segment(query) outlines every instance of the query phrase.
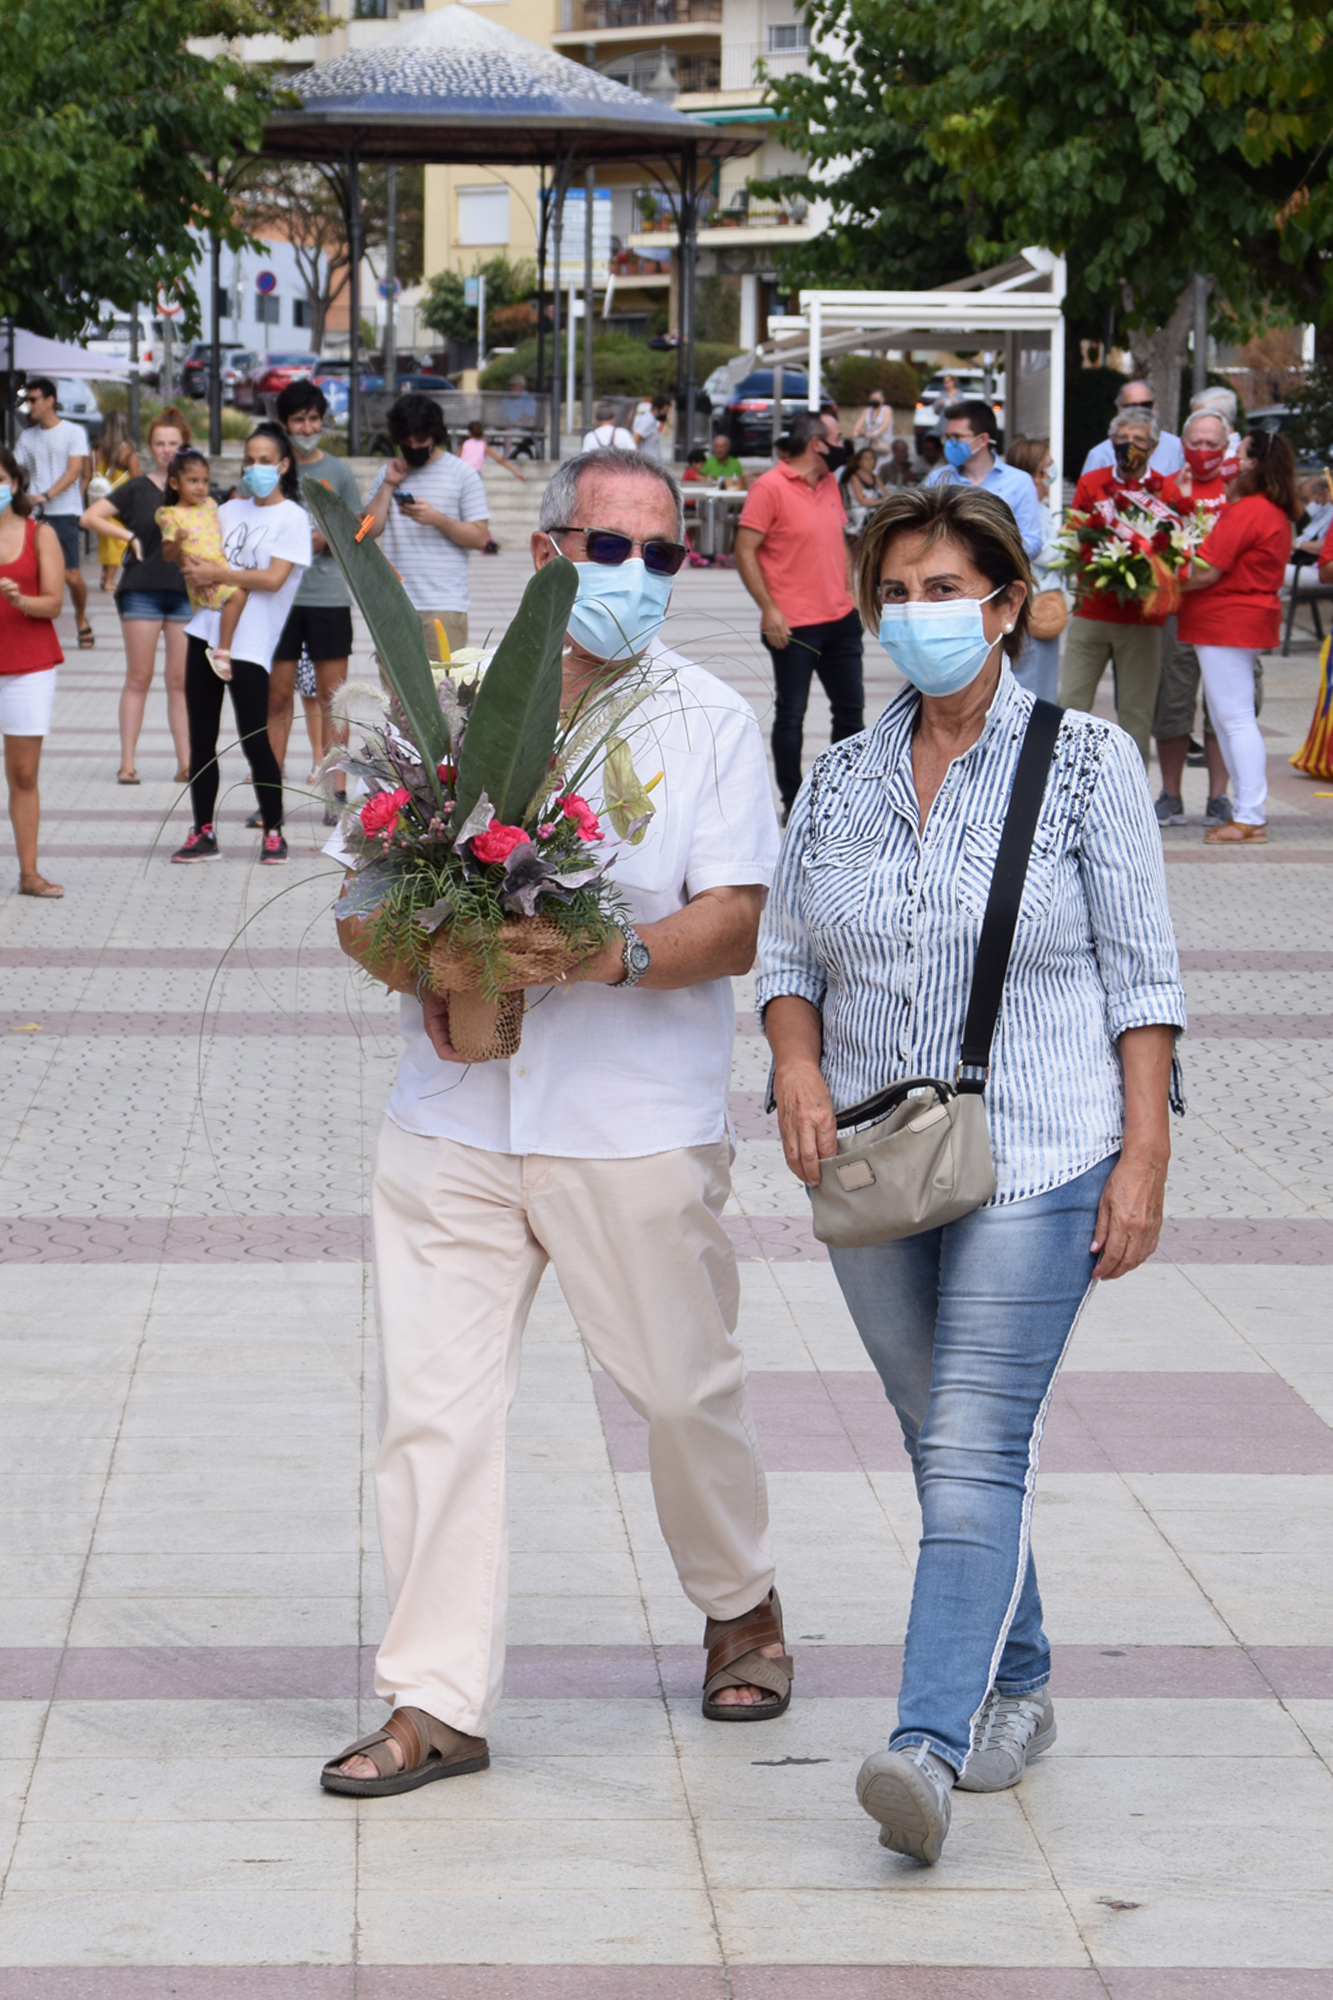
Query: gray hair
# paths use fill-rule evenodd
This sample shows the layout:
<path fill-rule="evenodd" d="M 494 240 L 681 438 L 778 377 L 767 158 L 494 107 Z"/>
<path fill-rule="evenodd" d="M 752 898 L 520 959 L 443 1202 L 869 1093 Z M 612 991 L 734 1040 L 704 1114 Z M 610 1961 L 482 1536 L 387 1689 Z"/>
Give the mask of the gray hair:
<path fill-rule="evenodd" d="M 1123 399 L 1129 387 L 1136 386 L 1147 388 L 1153 397 L 1153 385 L 1144 377 L 1133 377 L 1124 382 L 1117 393 L 1116 402 L 1117 409 L 1124 408 Z M 1140 406 L 1130 405 L 1131 408 Z"/>
<path fill-rule="evenodd" d="M 1191 410 L 1182 428 L 1182 438 L 1187 438 L 1191 430 L 1199 420 L 1206 419 L 1219 425 L 1222 431 L 1224 445 L 1228 440 L 1230 428 L 1227 416 L 1222 409 L 1208 406 L 1201 406 Z"/>
<path fill-rule="evenodd" d="M 684 538 L 684 503 L 680 487 L 674 476 L 661 461 L 640 455 L 637 451 L 606 446 L 577 455 L 562 462 L 547 484 L 541 502 L 538 526 L 545 531 L 576 525 L 579 485 L 584 473 L 600 470 L 628 477 L 655 481 L 670 495 L 675 513 L 677 538 Z"/>
<path fill-rule="evenodd" d="M 1108 425 L 1108 437 L 1113 441 L 1123 429 L 1147 429 L 1155 446 L 1161 436 L 1161 426 L 1153 411 L 1145 407 L 1130 406 L 1122 410 L 1117 408 Z"/>
<path fill-rule="evenodd" d="M 1207 411 L 1222 415 L 1229 429 L 1235 428 L 1238 411 L 1238 398 L 1236 392 L 1226 387 L 1210 387 L 1192 396 L 1190 400 L 1191 412 Z"/>
<path fill-rule="evenodd" d="M 604 397 L 597 400 L 595 412 L 598 423 L 613 422 L 617 419 L 618 405 L 614 398 Z"/>

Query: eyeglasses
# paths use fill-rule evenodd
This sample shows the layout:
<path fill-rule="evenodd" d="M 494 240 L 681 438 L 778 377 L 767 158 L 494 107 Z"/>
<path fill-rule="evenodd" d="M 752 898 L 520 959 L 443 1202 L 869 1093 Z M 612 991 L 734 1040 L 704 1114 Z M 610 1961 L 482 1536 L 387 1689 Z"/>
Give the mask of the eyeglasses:
<path fill-rule="evenodd" d="M 560 526 L 547 531 L 554 535 L 583 534 L 589 560 L 597 564 L 614 567 L 623 564 L 637 549 L 642 555 L 645 567 L 650 573 L 669 576 L 677 575 L 689 552 L 685 545 L 658 539 L 639 542 L 617 531 Z"/>

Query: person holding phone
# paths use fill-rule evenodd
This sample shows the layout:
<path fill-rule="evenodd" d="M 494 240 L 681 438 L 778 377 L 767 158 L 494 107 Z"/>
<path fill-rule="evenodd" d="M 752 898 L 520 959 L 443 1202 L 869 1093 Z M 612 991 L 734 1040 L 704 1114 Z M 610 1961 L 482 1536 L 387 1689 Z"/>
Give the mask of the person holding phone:
<path fill-rule="evenodd" d="M 398 454 L 383 467 L 372 488 L 369 502 L 370 534 L 379 539 L 420 618 L 429 656 L 436 657 L 435 621 L 442 625 L 451 651 L 468 644 L 468 554 L 485 548 L 490 538 L 487 497 L 480 474 L 446 449 L 446 430 L 441 406 L 425 393 L 403 395 L 388 413 L 387 427 Z"/>

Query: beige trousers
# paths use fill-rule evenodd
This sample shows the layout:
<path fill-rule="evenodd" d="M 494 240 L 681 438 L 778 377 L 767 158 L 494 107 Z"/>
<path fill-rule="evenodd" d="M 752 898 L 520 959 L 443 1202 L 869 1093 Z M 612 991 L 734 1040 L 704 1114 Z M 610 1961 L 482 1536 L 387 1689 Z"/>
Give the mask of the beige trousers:
<path fill-rule="evenodd" d="M 449 610 L 435 611 L 418 611 L 427 648 L 428 656 L 433 662 L 439 659 L 438 640 L 434 625 L 437 618 L 443 626 L 450 649 L 454 652 L 466 646 L 468 642 L 468 613 Z"/>
<path fill-rule="evenodd" d="M 372 1202 L 384 1407 L 375 1489 L 391 1616 L 376 1664 L 376 1691 L 396 1705 L 414 1705 L 467 1734 L 484 1735 L 502 1688 L 508 1585 L 505 1417 L 518 1385 L 520 1341 L 540 1277 L 550 1261 L 587 1346 L 649 1426 L 650 1472 L 659 1521 L 687 1596 L 706 1616 L 737 1617 L 764 1599 L 773 1581 L 766 1488 L 735 1338 L 740 1289 L 734 1253 L 719 1218 L 730 1188 L 727 1143 L 630 1159 L 593 1160 L 500 1154 L 406 1133 L 386 1119 L 378 1143 Z"/>
<path fill-rule="evenodd" d="M 1063 707 L 1090 711 L 1106 667 L 1114 656 L 1117 722 L 1133 737 L 1147 766 L 1161 674 L 1162 630 L 1160 626 L 1121 624 L 1073 616 L 1068 623 L 1058 700 Z"/>

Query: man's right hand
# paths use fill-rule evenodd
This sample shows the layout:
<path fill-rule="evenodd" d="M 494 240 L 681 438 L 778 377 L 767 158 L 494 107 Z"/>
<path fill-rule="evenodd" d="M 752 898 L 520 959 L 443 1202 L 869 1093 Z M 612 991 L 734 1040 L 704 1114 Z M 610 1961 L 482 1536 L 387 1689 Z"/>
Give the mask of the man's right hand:
<path fill-rule="evenodd" d="M 386 464 L 384 475 L 385 484 L 392 488 L 397 488 L 408 475 L 409 468 L 405 460 L 394 458 Z"/>
<path fill-rule="evenodd" d="M 763 614 L 761 621 L 761 632 L 764 638 L 774 650 L 783 650 L 789 645 L 791 638 L 791 629 L 782 613 L 774 606 Z"/>
<path fill-rule="evenodd" d="M 435 1052 L 443 1061 L 464 1064 L 467 1060 L 454 1049 L 449 1037 L 448 995 L 427 991 L 420 996 L 425 1030 Z"/>

